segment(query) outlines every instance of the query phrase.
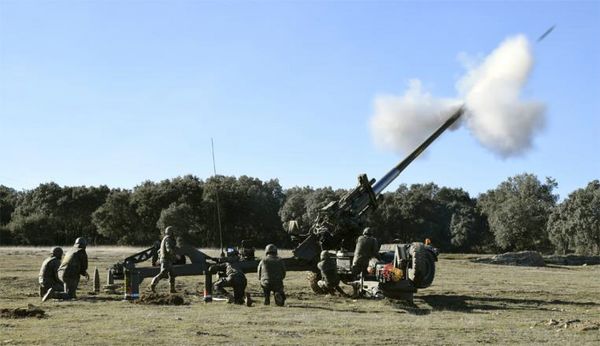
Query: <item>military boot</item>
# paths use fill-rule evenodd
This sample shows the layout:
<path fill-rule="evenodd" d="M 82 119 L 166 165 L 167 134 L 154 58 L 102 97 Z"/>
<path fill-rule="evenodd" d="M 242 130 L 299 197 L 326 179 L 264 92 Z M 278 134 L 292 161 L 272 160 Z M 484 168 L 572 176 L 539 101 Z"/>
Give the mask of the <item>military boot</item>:
<path fill-rule="evenodd" d="M 275 302 L 277 306 L 284 306 L 285 300 L 285 296 L 283 292 L 275 292 L 274 295 Z"/>
<path fill-rule="evenodd" d="M 270 305 L 270 294 L 265 294 L 264 301 L 264 305 Z"/>
<path fill-rule="evenodd" d="M 152 292 L 155 293 L 156 293 L 156 289 L 157 281 L 156 277 L 154 278 L 153 278 L 151 282 L 149 287 Z"/>
<path fill-rule="evenodd" d="M 253 301 L 251 297 L 250 293 L 246 293 L 245 298 L 245 302 L 246 306 L 251 307 L 253 303 Z"/>
<path fill-rule="evenodd" d="M 175 288 L 175 282 L 171 282 L 169 283 L 170 289 L 170 293 L 177 293 L 176 289 Z"/>

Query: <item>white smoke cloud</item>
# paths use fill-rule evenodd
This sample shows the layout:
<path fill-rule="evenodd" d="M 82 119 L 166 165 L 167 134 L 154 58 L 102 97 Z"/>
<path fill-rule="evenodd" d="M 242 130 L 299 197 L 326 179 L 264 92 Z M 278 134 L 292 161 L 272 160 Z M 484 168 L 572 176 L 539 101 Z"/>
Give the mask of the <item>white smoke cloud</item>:
<path fill-rule="evenodd" d="M 545 106 L 538 102 L 520 101 L 520 93 L 525 85 L 533 67 L 533 55 L 529 44 L 523 34 L 506 40 L 484 60 L 482 64 L 472 69 L 458 82 L 457 87 L 466 104 L 467 110 L 467 122 L 468 126 L 477 138 L 484 146 L 505 157 L 521 153 L 531 147 L 532 136 L 543 127 Z"/>
<path fill-rule="evenodd" d="M 371 129 L 377 144 L 385 148 L 404 153 L 410 152 L 446 119 L 459 104 L 464 103 L 467 111 L 464 116 L 466 125 L 482 145 L 502 157 L 507 157 L 520 154 L 531 147 L 533 135 L 543 128 L 545 107 L 541 102 L 523 101 L 519 97 L 533 68 L 533 57 L 530 45 L 522 34 L 507 39 L 497 48 L 479 63 L 468 59 L 463 54 L 458 57 L 465 62 L 466 73 L 456 84 L 459 99 L 439 99 L 422 90 L 420 80 L 412 80 L 403 96 L 377 96 L 374 102 L 374 114 L 371 120 Z"/>
<path fill-rule="evenodd" d="M 448 110 L 461 105 L 461 100 L 436 98 L 422 90 L 421 80 L 414 79 L 409 82 L 409 87 L 403 96 L 386 95 L 377 97 L 374 102 L 375 114 L 371 120 L 371 128 L 377 144 L 381 147 L 403 153 L 410 152 L 442 124 L 449 115 Z"/>

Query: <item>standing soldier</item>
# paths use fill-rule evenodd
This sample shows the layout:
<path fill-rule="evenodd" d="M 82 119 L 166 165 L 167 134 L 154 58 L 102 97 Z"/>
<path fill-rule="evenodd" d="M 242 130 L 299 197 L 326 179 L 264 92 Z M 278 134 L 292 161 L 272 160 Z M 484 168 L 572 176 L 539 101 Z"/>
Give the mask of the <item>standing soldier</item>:
<path fill-rule="evenodd" d="M 247 285 L 247 280 L 244 273 L 229 262 L 222 263 L 212 266 L 209 269 L 212 273 L 217 272 L 226 276 L 220 278 L 214 285 L 214 289 L 216 293 L 226 296 L 228 296 L 228 292 L 223 288 L 228 287 L 233 287 L 233 303 L 241 305 L 245 303 L 249 306 L 251 306 L 252 302 L 249 295 L 246 297 L 245 290 Z M 245 296 L 246 298 L 246 302 L 244 300 Z"/>
<path fill-rule="evenodd" d="M 377 257 L 379 249 L 379 244 L 376 238 L 372 236 L 369 226 L 363 230 L 363 235 L 358 237 L 354 253 L 353 261 L 352 266 L 352 273 L 355 275 L 362 274 L 363 278 L 366 275 L 369 262 L 372 257 Z"/>
<path fill-rule="evenodd" d="M 63 292 L 63 284 L 58 275 L 58 270 L 60 266 L 63 253 L 62 247 L 55 247 L 52 251 L 51 256 L 44 260 L 39 273 L 40 295 L 43 302 L 52 296 L 55 295 L 54 292 Z"/>
<path fill-rule="evenodd" d="M 89 274 L 87 273 L 88 263 L 88 257 L 86 251 L 87 242 L 83 237 L 77 238 L 73 247 L 67 253 L 63 259 L 58 271 L 59 277 L 64 284 L 64 287 L 67 299 L 71 299 L 76 298 L 76 292 L 79 284 L 80 276 L 84 276 L 89 281 Z"/>
<path fill-rule="evenodd" d="M 333 293 L 336 291 L 343 296 L 347 296 L 347 294 L 343 291 L 339 285 L 340 281 L 337 271 L 337 266 L 336 259 L 327 251 L 322 251 L 320 256 L 321 260 L 317 265 L 318 269 L 320 270 L 322 279 L 317 282 L 318 286 L 322 289 L 329 293 Z"/>
<path fill-rule="evenodd" d="M 274 292 L 275 303 L 279 306 L 283 306 L 285 301 L 283 282 L 286 272 L 284 264 L 277 255 L 277 249 L 275 245 L 269 243 L 265 249 L 266 257 L 262 260 L 260 262 L 258 266 L 258 277 L 264 293 L 264 305 L 270 305 L 270 296 L 271 292 Z"/>
<path fill-rule="evenodd" d="M 158 275 L 153 278 L 150 285 L 151 291 L 155 293 L 156 286 L 161 279 L 168 277 L 169 279 L 170 293 L 176 293 L 175 286 L 175 277 L 173 269 L 173 264 L 177 259 L 176 253 L 177 249 L 174 228 L 173 226 L 167 226 L 164 232 L 164 236 L 160 245 L 160 259 L 161 269 Z"/>

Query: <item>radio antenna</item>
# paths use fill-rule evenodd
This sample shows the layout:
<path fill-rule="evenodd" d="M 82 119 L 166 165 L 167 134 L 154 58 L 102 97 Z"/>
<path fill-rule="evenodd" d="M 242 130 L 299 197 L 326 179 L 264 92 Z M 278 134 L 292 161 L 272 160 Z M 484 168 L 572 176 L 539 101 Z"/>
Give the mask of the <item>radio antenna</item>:
<path fill-rule="evenodd" d="M 219 191 L 218 193 L 219 188 L 217 184 L 216 191 L 216 200 L 217 214 L 219 231 L 220 245 L 220 256 L 224 258 L 225 255 L 223 251 L 223 242 L 222 229 L 220 212 Z M 214 176 L 217 180 L 216 164 L 215 164 L 214 143 L 212 136 L 211 138 L 211 146 L 213 165 Z"/>

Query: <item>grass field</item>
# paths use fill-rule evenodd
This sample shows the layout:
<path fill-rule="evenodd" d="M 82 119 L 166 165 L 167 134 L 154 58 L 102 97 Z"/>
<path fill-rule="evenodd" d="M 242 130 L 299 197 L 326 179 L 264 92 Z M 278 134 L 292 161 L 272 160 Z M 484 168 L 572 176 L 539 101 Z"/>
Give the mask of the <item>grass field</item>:
<path fill-rule="evenodd" d="M 122 301 L 122 295 L 92 295 L 92 282 L 82 281 L 78 300 L 69 302 L 51 301 L 41 304 L 38 296 L 37 277 L 40 264 L 49 252 L 49 248 L 16 248 L 0 248 L 0 308 L 22 308 L 32 304 L 45 310 L 47 318 L 0 318 L 0 344 L 178 344 L 182 345 L 205 344 L 419 344 L 445 345 L 486 343 L 515 344 L 600 345 L 600 266 L 555 266 L 535 268 L 490 265 L 470 262 L 468 255 L 442 255 L 437 267 L 437 275 L 432 287 L 417 292 L 415 306 L 384 300 L 355 300 L 337 297 L 313 295 L 308 287 L 303 272 L 289 272 L 285 283 L 288 299 L 285 307 L 255 305 L 251 307 L 230 305 L 222 302 L 203 303 L 199 294 L 203 289 L 203 277 L 179 277 L 176 285 L 189 305 L 175 306 L 143 305 Z M 88 248 L 91 275 L 95 266 L 99 268 L 103 280 L 108 266 L 134 252 L 134 248 Z M 248 274 L 249 292 L 260 302 L 259 289 L 255 274 Z M 159 290 L 167 292 L 167 282 L 160 282 Z M 144 280 L 141 288 L 146 289 L 149 282 Z"/>

